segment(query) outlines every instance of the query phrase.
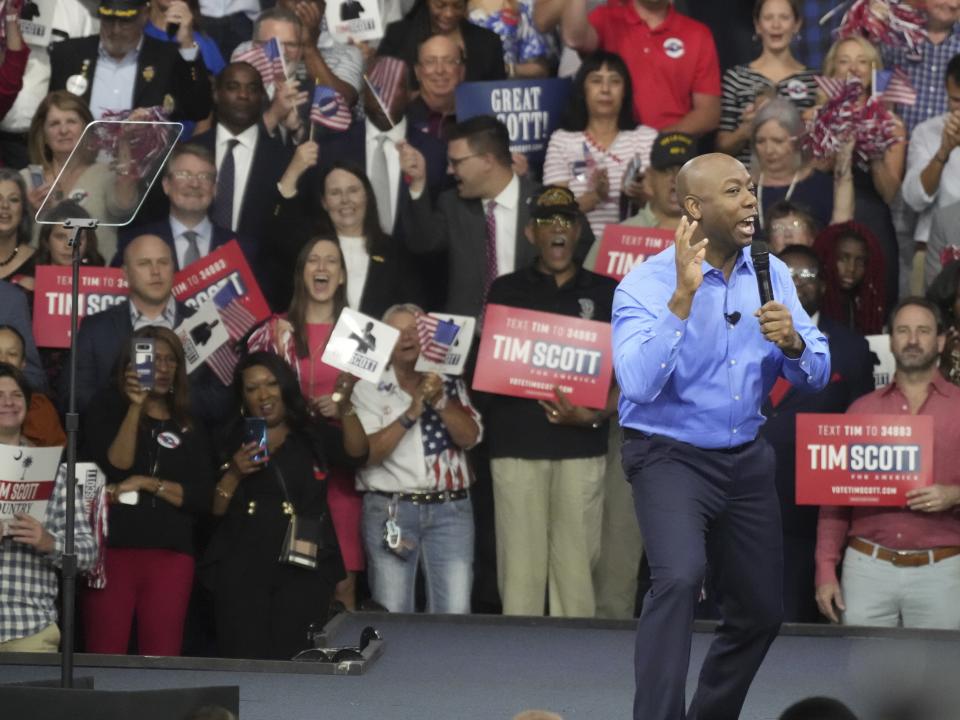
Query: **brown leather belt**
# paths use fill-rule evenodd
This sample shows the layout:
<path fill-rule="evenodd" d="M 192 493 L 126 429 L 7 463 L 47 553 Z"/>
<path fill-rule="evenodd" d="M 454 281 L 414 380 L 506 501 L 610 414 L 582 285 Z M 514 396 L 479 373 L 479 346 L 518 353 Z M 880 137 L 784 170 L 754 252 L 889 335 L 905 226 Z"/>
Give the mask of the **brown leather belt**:
<path fill-rule="evenodd" d="M 952 557 L 960 555 L 960 547 L 942 547 L 926 550 L 912 551 L 901 551 L 893 550 L 876 545 L 855 536 L 849 540 L 848 544 L 850 548 L 862 553 L 890 563 L 899 567 L 920 567 Z"/>

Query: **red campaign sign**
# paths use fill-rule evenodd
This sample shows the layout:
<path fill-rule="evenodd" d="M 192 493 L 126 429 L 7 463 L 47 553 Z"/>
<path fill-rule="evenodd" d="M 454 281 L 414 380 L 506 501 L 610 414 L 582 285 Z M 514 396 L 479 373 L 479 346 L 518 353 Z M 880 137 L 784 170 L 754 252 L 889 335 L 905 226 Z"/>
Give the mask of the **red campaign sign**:
<path fill-rule="evenodd" d="M 70 342 L 70 323 L 72 271 L 68 266 L 41 265 L 35 268 L 33 332 L 36 345 L 40 347 L 67 348 Z M 125 300 L 128 290 L 122 269 L 81 266 L 80 270 L 79 309 L 79 319 L 99 312 Z"/>
<path fill-rule="evenodd" d="M 648 257 L 655 255 L 674 243 L 674 231 L 665 229 L 636 227 L 623 225 L 607 225 L 604 231 L 595 267 L 596 272 L 613 278 L 619 281 L 637 264 L 641 263 Z"/>
<path fill-rule="evenodd" d="M 176 298 L 188 306 L 195 308 L 212 297 L 228 283 L 232 284 L 244 307 L 254 315 L 257 321 L 262 320 L 270 315 L 270 310 L 249 265 L 236 240 L 232 240 L 174 275 L 173 293 Z"/>
<path fill-rule="evenodd" d="M 486 309 L 473 384 L 475 390 L 523 398 L 555 400 L 554 388 L 559 387 L 574 405 L 603 409 L 606 405 L 612 372 L 612 345 L 610 324 L 578 318 L 491 304 Z"/>
<path fill-rule="evenodd" d="M 797 415 L 796 442 L 796 503 L 807 505 L 890 506 L 904 506 L 906 491 L 933 484 L 933 449 L 934 425 L 932 416 L 914 415 L 847 414 L 801 414 Z"/>

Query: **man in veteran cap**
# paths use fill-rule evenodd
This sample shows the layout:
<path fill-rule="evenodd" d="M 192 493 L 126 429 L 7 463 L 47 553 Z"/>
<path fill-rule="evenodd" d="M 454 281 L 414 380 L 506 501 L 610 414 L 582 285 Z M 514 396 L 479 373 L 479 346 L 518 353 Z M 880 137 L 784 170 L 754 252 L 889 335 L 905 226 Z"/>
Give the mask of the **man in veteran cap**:
<path fill-rule="evenodd" d="M 207 117 L 211 110 L 211 91 L 206 68 L 190 33 L 180 34 L 186 39 L 178 46 L 143 35 L 149 12 L 149 3 L 144 0 L 101 0 L 98 10 L 100 25 L 99 35 L 67 40 L 50 47 L 51 67 L 50 91 L 64 89 L 87 100 L 94 118 L 101 118 L 105 113 L 160 106 L 175 120 L 200 120 Z"/>

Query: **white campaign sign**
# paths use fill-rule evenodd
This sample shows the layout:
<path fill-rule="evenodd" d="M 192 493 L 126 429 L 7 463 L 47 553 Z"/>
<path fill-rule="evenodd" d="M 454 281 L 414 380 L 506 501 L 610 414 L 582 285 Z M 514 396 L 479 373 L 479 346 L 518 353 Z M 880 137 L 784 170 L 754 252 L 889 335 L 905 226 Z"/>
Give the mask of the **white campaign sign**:
<path fill-rule="evenodd" d="M 0 522 L 6 522 L 14 518 L 14 514 L 21 513 L 29 514 L 42 523 L 45 518 L 48 501 L 52 496 L 63 447 L 28 447 L 9 445 L 0 445 Z"/>
<path fill-rule="evenodd" d="M 379 0 L 329 0 L 326 4 L 325 18 L 330 31 L 336 41 L 346 44 L 351 40 L 356 41 L 365 41 L 381 39 L 385 34 L 379 7 Z"/>
<path fill-rule="evenodd" d="M 421 353 L 414 369 L 420 372 L 431 372 L 459 376 L 463 374 L 466 361 L 472 346 L 476 321 L 474 317 L 437 313 L 429 313 L 429 315 L 440 320 L 452 322 L 461 327 L 444 361 L 440 363 L 428 359 Z"/>
<path fill-rule="evenodd" d="M 379 381 L 389 361 L 393 349 L 399 337 L 399 330 L 346 307 L 342 312 L 327 344 L 321 359 L 326 364 L 349 373 L 361 379 L 375 383 Z"/>
<path fill-rule="evenodd" d="M 198 306 L 197 312 L 182 322 L 175 330 L 182 343 L 187 363 L 187 373 L 191 373 L 204 363 L 208 357 L 221 346 L 229 341 L 229 335 L 221 319 L 212 297 Z"/>

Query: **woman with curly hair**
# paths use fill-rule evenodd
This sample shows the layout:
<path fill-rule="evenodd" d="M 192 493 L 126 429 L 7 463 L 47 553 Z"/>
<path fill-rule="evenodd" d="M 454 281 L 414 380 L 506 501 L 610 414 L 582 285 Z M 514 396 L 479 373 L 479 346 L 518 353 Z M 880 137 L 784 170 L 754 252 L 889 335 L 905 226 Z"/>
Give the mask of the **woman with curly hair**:
<path fill-rule="evenodd" d="M 813 247 L 822 262 L 826 289 L 820 311 L 827 316 L 864 335 L 882 333 L 887 314 L 884 255 L 877 239 L 869 229 L 855 221 L 828 226 L 818 235 Z"/>
<path fill-rule="evenodd" d="M 944 266 L 927 291 L 927 298 L 940 308 L 946 332 L 946 341 L 940 363 L 940 370 L 949 381 L 960 386 L 960 260 L 955 260 Z"/>

